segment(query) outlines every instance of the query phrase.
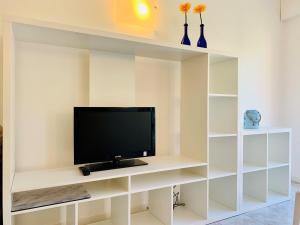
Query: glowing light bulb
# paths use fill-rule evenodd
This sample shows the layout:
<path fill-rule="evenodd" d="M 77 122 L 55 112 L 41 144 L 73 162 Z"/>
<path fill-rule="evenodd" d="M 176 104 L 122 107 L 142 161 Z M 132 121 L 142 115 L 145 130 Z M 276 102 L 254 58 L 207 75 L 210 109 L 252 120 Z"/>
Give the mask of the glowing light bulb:
<path fill-rule="evenodd" d="M 149 7 L 145 2 L 141 1 L 140 1 L 138 2 L 137 2 L 136 6 L 136 10 L 139 17 L 143 19 L 147 18 L 149 14 Z"/>

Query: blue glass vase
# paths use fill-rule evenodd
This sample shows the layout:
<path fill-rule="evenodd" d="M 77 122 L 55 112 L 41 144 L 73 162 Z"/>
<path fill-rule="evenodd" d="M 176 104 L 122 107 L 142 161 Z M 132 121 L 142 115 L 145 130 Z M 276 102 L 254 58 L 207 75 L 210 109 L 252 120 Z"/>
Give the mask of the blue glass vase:
<path fill-rule="evenodd" d="M 204 34 L 204 24 L 201 24 L 200 27 L 200 37 L 197 43 L 197 45 L 198 47 L 207 48 L 207 44 Z"/>
<path fill-rule="evenodd" d="M 189 40 L 188 33 L 188 25 L 186 22 L 184 25 L 184 35 L 181 42 L 182 45 L 191 45 L 190 38 Z"/>

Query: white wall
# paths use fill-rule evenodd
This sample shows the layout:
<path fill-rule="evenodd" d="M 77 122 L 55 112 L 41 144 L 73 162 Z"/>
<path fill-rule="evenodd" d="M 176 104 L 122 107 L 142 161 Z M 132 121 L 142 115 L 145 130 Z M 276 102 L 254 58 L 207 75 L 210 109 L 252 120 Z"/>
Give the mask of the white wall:
<path fill-rule="evenodd" d="M 263 113 L 263 123 L 267 125 L 277 120 L 275 103 L 276 95 L 276 83 L 280 74 L 279 70 L 280 62 L 280 0 L 256 0 L 250 1 L 242 0 L 228 0 L 224 1 L 214 0 L 204 0 L 208 5 L 208 9 L 204 17 L 206 28 L 206 37 L 208 42 L 209 48 L 231 52 L 240 56 L 240 79 L 241 109 L 257 108 Z M 21 1 L 17 0 L 0 0 L 0 22 L 4 15 L 16 15 L 22 17 L 27 17 L 98 29 L 103 29 L 121 32 L 128 32 L 137 35 L 143 34 L 139 29 L 121 29 L 115 24 L 113 19 L 112 0 L 91 0 L 87 1 L 77 0 L 25 0 Z M 158 9 L 156 13 L 158 18 L 158 24 L 151 36 L 153 38 L 179 43 L 182 36 L 183 15 L 178 12 L 178 6 L 181 0 L 157 0 Z M 190 32 L 191 39 L 194 45 L 198 39 L 199 25 L 198 16 L 189 14 Z M 195 5 L 198 1 L 192 0 L 191 3 Z"/>
<path fill-rule="evenodd" d="M 298 0 L 281 0 L 282 4 L 282 8 L 281 13 L 282 20 L 286 20 L 291 19 L 300 15 L 300 1 Z"/>
<path fill-rule="evenodd" d="M 287 126 L 292 127 L 293 131 L 292 142 L 292 176 L 294 180 L 300 182 L 300 165 L 299 163 L 300 155 L 300 103 L 299 99 L 300 93 L 300 65 L 299 67 L 300 59 L 299 55 L 300 49 L 300 15 L 283 23 L 282 50 L 282 60 L 283 64 L 282 77 L 284 81 L 282 84 L 283 91 L 283 103 L 281 106 L 283 113 L 284 125 Z"/>

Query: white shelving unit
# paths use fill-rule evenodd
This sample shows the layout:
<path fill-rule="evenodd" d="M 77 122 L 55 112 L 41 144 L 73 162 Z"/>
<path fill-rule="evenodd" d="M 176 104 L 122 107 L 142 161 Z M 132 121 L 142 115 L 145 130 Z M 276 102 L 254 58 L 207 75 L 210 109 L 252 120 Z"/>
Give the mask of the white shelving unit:
<path fill-rule="evenodd" d="M 4 225 L 52 225 L 56 224 L 71 225 L 191 225 L 206 224 L 239 214 L 252 209 L 252 205 L 263 206 L 288 199 L 289 195 L 290 163 L 290 129 L 266 130 L 248 131 L 239 132 L 238 57 L 208 49 L 177 45 L 124 35 L 45 22 L 7 17 L 4 21 L 3 87 L 4 119 L 4 143 L 3 147 L 4 165 Z M 85 177 L 80 174 L 77 166 L 73 166 L 72 123 L 72 111 L 74 106 L 146 106 L 156 106 L 157 130 L 156 157 L 144 158 L 148 165 L 144 166 L 97 172 Z M 13 193 L 67 185 L 82 184 L 90 194 L 92 198 L 15 212 L 11 212 L 12 197 Z M 184 207 L 173 208 L 173 190 L 175 184 L 180 193 L 180 200 L 185 203 Z M 255 178 L 262 182 L 257 187 L 253 185 Z M 259 205 L 260 201 L 266 200 L 261 196 L 267 197 L 267 204 Z M 244 139 L 244 145 L 239 144 L 241 135 Z M 262 162 L 254 157 L 263 155 Z M 277 179 L 284 180 L 284 184 L 278 184 Z M 239 202 L 243 203 L 244 208 L 239 207 Z M 240 187 L 244 180 L 245 187 Z M 241 159 L 244 154 L 244 165 Z"/>
<path fill-rule="evenodd" d="M 242 130 L 243 154 L 243 181 L 241 209 L 244 212 L 284 201 L 290 199 L 291 177 L 290 157 L 291 129 L 267 128 L 255 130 Z"/>

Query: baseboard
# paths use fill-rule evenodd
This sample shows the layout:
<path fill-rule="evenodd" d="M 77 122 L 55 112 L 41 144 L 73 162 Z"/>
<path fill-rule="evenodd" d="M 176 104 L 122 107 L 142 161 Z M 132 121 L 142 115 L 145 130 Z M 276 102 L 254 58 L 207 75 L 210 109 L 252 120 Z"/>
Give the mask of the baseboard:
<path fill-rule="evenodd" d="M 299 183 L 300 183 L 300 178 L 298 177 L 292 177 L 292 182 Z"/>

